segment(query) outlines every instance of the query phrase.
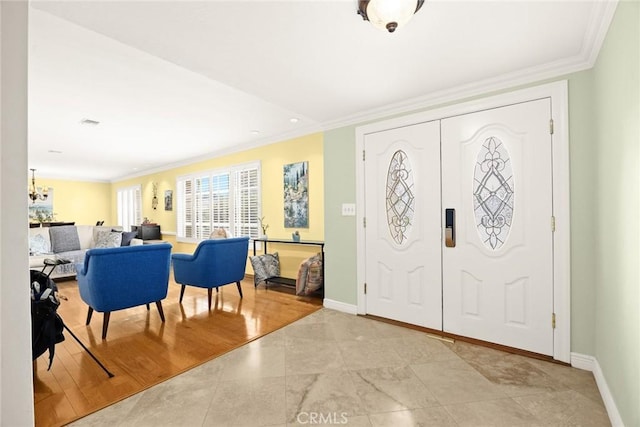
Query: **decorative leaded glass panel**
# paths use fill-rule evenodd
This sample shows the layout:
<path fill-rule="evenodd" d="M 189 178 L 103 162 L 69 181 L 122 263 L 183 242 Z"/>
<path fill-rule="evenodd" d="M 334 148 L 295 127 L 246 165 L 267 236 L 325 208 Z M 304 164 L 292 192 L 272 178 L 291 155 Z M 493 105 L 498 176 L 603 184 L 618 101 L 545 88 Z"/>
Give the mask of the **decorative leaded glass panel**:
<path fill-rule="evenodd" d="M 401 244 L 407 239 L 411 228 L 415 209 L 415 199 L 413 191 L 414 185 L 414 179 L 410 162 L 406 153 L 402 149 L 395 152 L 390 161 L 387 178 L 386 187 L 386 198 L 387 218 L 389 230 L 392 237 L 396 243 Z"/>
<path fill-rule="evenodd" d="M 487 247 L 493 250 L 498 250 L 506 241 L 512 224 L 514 195 L 513 177 L 509 153 L 503 143 L 496 136 L 486 139 L 477 157 L 474 173 L 474 206 L 476 223 L 480 238 Z"/>

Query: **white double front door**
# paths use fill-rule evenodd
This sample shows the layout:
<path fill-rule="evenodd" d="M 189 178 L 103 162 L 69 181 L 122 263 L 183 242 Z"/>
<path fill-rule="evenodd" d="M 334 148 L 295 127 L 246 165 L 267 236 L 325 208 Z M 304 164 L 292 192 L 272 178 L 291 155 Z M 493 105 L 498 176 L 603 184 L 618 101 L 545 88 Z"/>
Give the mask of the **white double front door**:
<path fill-rule="evenodd" d="M 548 355 L 553 355 L 553 303 L 552 154 L 550 128 L 550 99 L 542 99 L 365 135 L 365 235 L 366 313 Z"/>

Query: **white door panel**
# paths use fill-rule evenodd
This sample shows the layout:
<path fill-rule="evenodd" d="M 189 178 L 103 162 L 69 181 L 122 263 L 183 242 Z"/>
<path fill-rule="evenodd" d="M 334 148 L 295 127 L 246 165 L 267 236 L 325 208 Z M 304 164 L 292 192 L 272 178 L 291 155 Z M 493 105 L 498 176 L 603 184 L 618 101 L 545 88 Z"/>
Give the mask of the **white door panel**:
<path fill-rule="evenodd" d="M 553 355 L 553 332 L 551 320 L 553 309 L 552 161 L 551 138 L 549 133 L 550 99 L 533 101 L 370 134 L 363 139 L 366 156 L 364 166 L 365 188 L 365 269 L 367 288 L 365 299 L 367 313 L 465 336 L 549 355 Z M 455 209 L 455 247 L 446 247 L 443 236 L 446 221 L 445 209 Z"/>
<path fill-rule="evenodd" d="M 552 203 L 551 137 L 549 132 L 550 100 L 545 99 L 442 120 L 442 197 L 443 209 L 451 208 L 456 210 L 456 247 L 443 247 L 443 277 L 444 331 L 549 355 L 553 354 L 553 333 L 551 319 L 553 310 L 552 243 L 551 217 Z"/>
<path fill-rule="evenodd" d="M 439 122 L 430 122 L 368 135 L 365 138 L 366 159 L 365 163 L 366 219 L 366 268 L 367 286 L 366 303 L 367 313 L 440 330 L 442 323 L 441 299 L 440 196 Z"/>

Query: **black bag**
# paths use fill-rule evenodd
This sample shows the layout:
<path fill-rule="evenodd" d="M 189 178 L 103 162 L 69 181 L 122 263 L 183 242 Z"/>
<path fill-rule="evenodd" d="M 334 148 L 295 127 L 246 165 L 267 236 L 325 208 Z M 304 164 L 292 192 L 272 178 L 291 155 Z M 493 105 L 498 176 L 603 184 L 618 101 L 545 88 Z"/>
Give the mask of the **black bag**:
<path fill-rule="evenodd" d="M 57 287 L 54 281 L 49 278 L 49 276 L 39 271 L 31 270 L 30 274 L 31 282 L 31 308 L 32 330 L 32 360 L 35 360 L 47 350 L 49 350 L 49 363 L 48 370 L 50 369 L 53 359 L 55 351 L 55 345 L 61 342 L 65 339 L 62 333 L 64 326 L 62 319 L 57 313 L 57 309 L 60 303 L 57 297 Z"/>

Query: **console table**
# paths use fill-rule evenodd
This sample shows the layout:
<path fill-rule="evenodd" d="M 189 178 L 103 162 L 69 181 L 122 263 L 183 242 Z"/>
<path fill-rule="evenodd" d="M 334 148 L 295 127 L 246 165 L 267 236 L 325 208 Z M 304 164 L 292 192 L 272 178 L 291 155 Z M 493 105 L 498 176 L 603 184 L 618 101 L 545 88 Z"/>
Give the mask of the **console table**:
<path fill-rule="evenodd" d="M 324 290 L 324 241 L 305 240 L 299 241 L 294 241 L 290 239 L 264 238 L 260 238 L 256 239 L 253 239 L 253 255 L 256 256 L 257 250 L 257 243 L 263 243 L 263 253 L 268 253 L 268 243 L 288 244 L 295 245 L 317 246 L 320 247 L 320 256 L 322 263 L 322 286 L 320 289 Z M 265 284 L 272 283 L 295 288 L 296 283 L 296 279 L 286 278 L 288 277 L 275 276 L 265 280 Z"/>
<path fill-rule="evenodd" d="M 29 223 L 29 228 L 49 227 L 60 226 L 75 225 L 75 221 L 73 222 L 45 222 L 41 223 L 37 222 L 33 223 Z"/>
<path fill-rule="evenodd" d="M 160 225 L 154 224 L 143 224 L 138 226 L 131 226 L 131 231 L 136 231 L 137 233 L 136 237 L 144 241 L 153 240 L 162 240 L 161 234 Z"/>

